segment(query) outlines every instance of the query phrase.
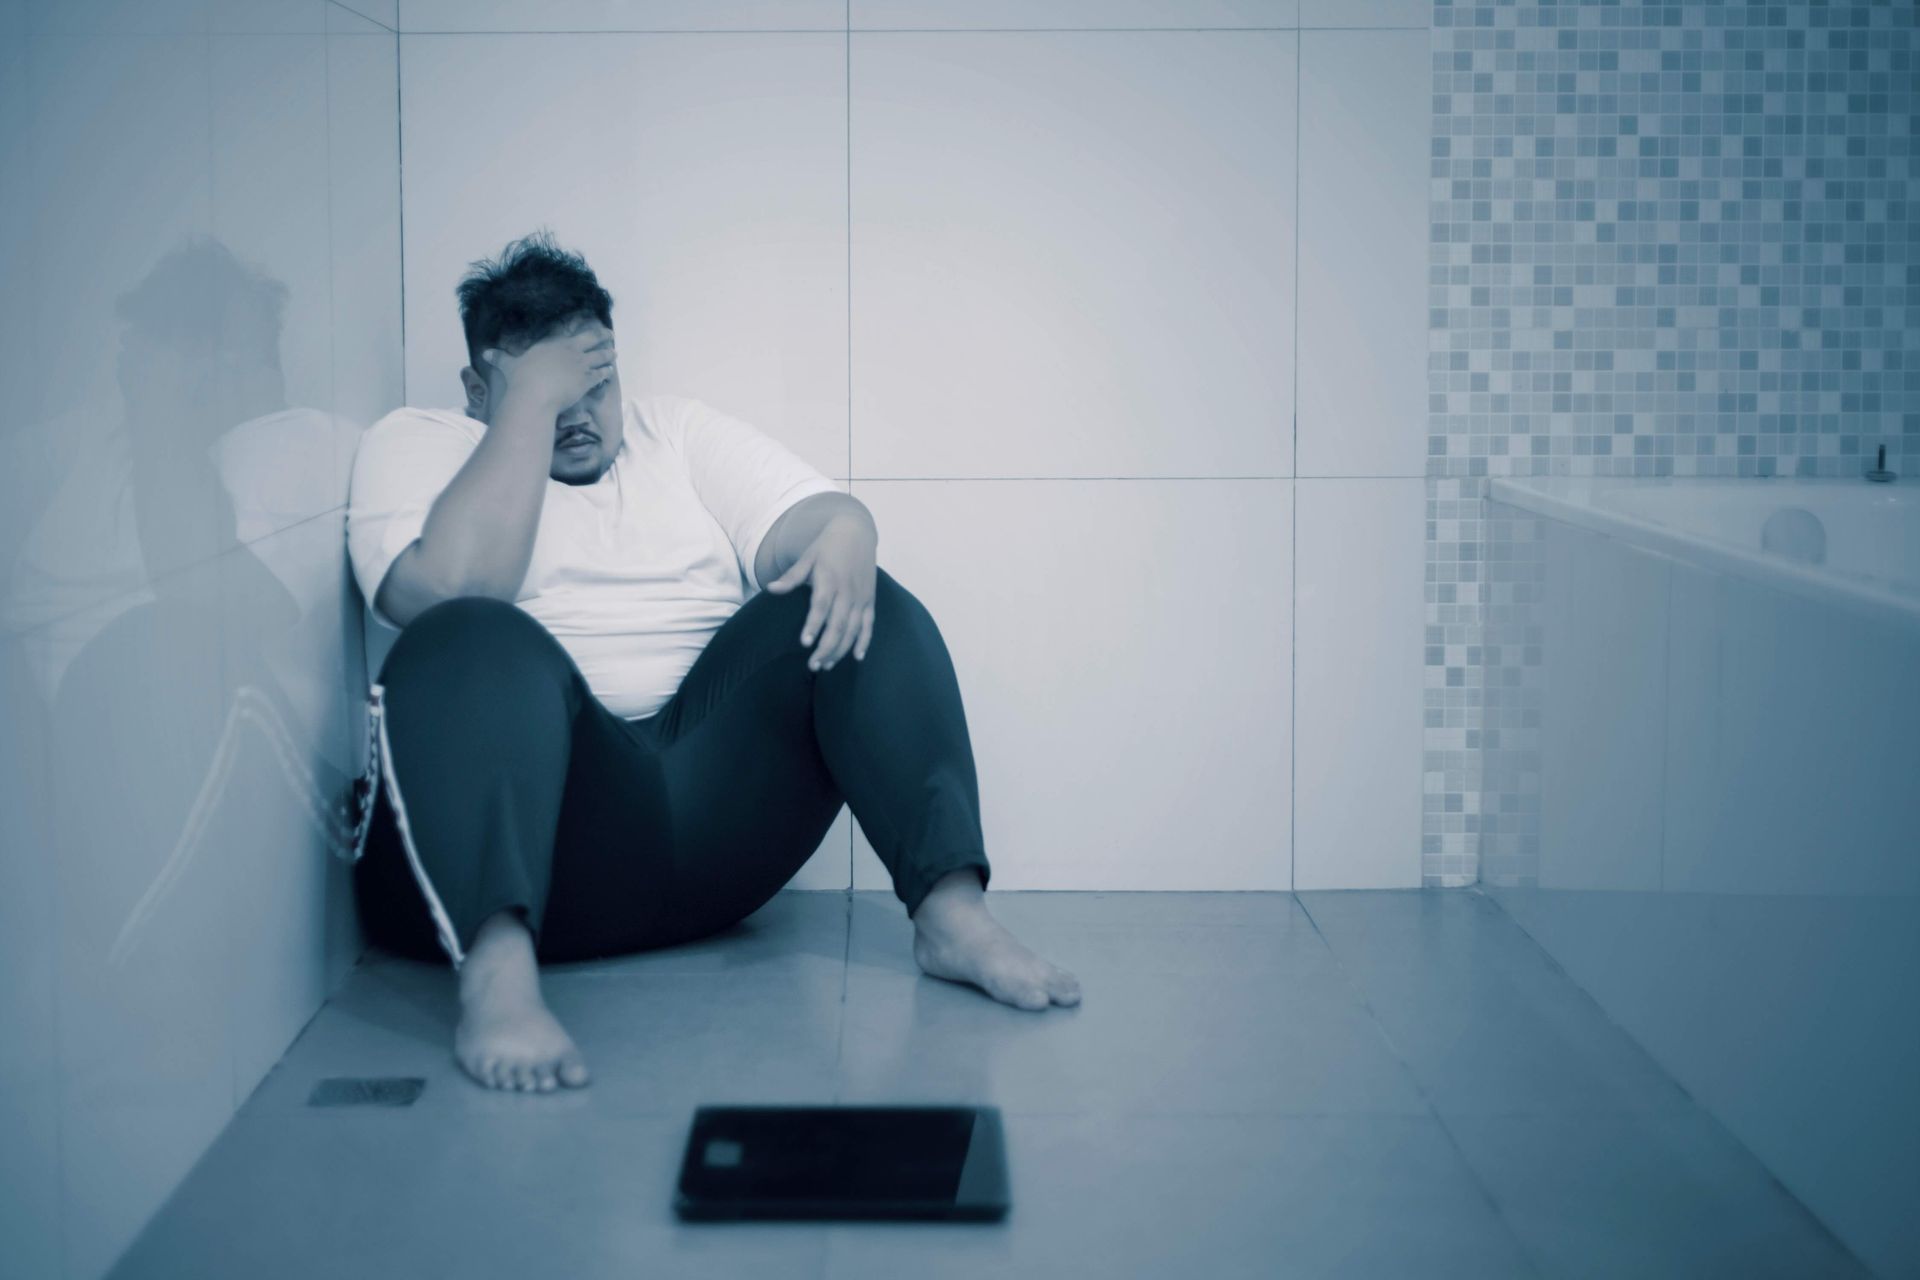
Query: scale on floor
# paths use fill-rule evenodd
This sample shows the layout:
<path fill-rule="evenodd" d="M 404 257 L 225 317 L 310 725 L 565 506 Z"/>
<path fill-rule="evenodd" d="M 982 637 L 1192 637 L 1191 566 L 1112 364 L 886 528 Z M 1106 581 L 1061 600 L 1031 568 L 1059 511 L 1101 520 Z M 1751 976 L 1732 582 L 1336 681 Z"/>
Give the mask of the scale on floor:
<path fill-rule="evenodd" d="M 676 1214 L 689 1221 L 770 1220 L 890 1220 L 995 1221 L 1009 1210 L 1009 1189 L 1001 1114 L 995 1106 L 717 1106 L 699 1106 L 690 1128 L 674 1203 Z"/>

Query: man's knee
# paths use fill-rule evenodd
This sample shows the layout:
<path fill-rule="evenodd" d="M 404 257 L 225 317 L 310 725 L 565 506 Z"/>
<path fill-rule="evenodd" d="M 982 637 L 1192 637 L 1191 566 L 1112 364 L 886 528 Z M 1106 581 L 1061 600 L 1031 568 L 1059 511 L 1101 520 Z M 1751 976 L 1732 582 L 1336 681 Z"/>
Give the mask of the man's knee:
<path fill-rule="evenodd" d="M 875 615 L 876 635 L 879 628 L 890 620 L 928 627 L 936 626 L 931 614 L 918 597 L 885 570 L 876 566 Z"/>
<path fill-rule="evenodd" d="M 760 592 L 747 602 L 734 625 L 771 636 L 777 651 L 803 657 L 816 651 L 824 633 L 825 614 L 811 644 L 801 641 L 802 622 L 813 615 L 812 587 L 805 585 L 785 593 Z M 886 638 L 896 632 L 917 637 L 939 636 L 939 630 L 930 612 L 916 596 L 883 568 L 876 567 L 872 645 L 891 645 L 896 642 Z"/>
<path fill-rule="evenodd" d="M 929 628 L 935 625 L 931 614 L 916 596 L 883 568 L 876 566 L 874 609 L 876 638 L 882 628 L 890 624 Z M 762 594 L 770 602 L 767 606 L 798 632 L 798 624 L 811 614 L 811 587 L 807 586 L 782 595 Z"/>
<path fill-rule="evenodd" d="M 460 673 L 483 676 L 534 666 L 564 671 L 568 661 L 562 648 L 541 623 L 513 604 L 493 597 L 463 596 L 441 601 L 422 612 L 402 631 L 383 666 L 382 679 L 390 683 L 413 669 L 428 668 L 446 677 Z"/>

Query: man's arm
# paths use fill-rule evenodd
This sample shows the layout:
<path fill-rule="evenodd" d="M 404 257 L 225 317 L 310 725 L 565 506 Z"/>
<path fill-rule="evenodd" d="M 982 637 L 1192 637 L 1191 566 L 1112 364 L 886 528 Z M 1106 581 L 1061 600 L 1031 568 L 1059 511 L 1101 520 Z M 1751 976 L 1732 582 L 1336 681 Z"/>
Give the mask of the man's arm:
<path fill-rule="evenodd" d="M 551 467 L 555 420 L 559 413 L 610 374 L 613 358 L 611 339 L 592 345 L 584 335 L 543 339 L 518 357 L 490 350 L 482 358 L 493 358 L 508 382 L 478 447 L 433 503 L 419 538 L 397 557 L 377 590 L 378 611 L 402 628 L 432 605 L 457 596 L 479 595 L 512 601 L 526 576 Z"/>
<path fill-rule="evenodd" d="M 792 506 L 779 517 L 762 541 L 755 558 L 754 575 L 762 586 L 778 577 L 794 564 L 826 526 L 835 519 L 863 520 L 877 539 L 877 526 L 869 509 L 852 495 L 839 492 L 813 494 Z"/>

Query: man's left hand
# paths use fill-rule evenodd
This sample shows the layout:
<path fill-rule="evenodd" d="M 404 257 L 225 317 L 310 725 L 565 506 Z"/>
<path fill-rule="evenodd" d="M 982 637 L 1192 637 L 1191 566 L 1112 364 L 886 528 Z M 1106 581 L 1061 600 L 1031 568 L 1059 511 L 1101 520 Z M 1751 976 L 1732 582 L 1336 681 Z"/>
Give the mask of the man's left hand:
<path fill-rule="evenodd" d="M 871 639 L 877 578 L 876 565 L 877 534 L 865 521 L 850 516 L 831 519 L 790 569 L 766 585 L 767 590 L 780 595 L 805 582 L 812 583 L 811 606 L 800 640 L 803 645 L 813 644 L 816 634 L 820 643 L 809 660 L 809 670 L 829 670 L 850 648 L 856 660 L 863 660 Z"/>

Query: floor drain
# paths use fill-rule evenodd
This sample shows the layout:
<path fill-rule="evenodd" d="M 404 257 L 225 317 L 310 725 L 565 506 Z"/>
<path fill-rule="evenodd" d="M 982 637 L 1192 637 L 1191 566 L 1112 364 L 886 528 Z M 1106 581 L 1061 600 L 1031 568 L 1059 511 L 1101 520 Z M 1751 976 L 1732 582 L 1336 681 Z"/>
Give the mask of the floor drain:
<path fill-rule="evenodd" d="M 424 1090 L 425 1079 L 417 1077 L 337 1077 L 320 1080 L 314 1087 L 306 1104 L 315 1107 L 370 1106 L 402 1107 L 411 1105 Z"/>

